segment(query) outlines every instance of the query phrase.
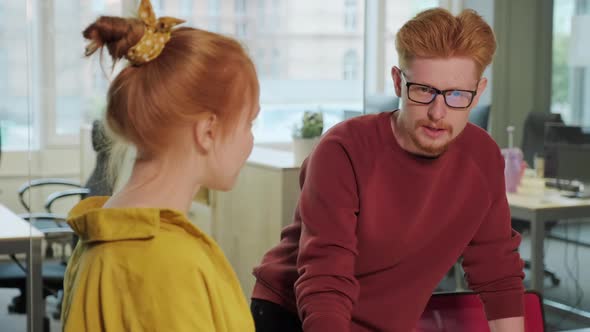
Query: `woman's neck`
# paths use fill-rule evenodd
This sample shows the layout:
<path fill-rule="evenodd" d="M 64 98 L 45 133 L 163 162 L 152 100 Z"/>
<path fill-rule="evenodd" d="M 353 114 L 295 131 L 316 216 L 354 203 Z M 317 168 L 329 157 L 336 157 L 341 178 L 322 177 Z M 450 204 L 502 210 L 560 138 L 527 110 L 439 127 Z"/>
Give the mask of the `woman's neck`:
<path fill-rule="evenodd" d="M 195 171 L 179 162 L 169 162 L 167 163 L 155 160 L 149 160 L 145 161 L 139 160 L 135 163 L 129 180 L 120 191 L 111 197 L 104 207 L 109 208 L 142 207 L 175 209 L 182 212 L 187 213 L 190 208 L 193 198 L 200 187 L 195 180 Z"/>

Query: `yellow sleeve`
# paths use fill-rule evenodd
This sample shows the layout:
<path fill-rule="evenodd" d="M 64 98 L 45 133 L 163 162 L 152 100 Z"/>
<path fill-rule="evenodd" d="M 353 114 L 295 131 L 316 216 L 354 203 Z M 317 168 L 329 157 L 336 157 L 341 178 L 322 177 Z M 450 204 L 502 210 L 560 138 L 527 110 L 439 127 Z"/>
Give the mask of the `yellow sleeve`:
<path fill-rule="evenodd" d="M 64 316 L 64 332 L 95 331 L 216 331 L 206 281 L 202 273 L 193 266 L 177 266 L 172 258 L 168 263 L 147 254 L 143 258 L 131 255 L 132 259 L 128 259 L 118 248 L 117 255 L 102 254 L 91 260 L 92 252 L 80 256 L 80 261 L 70 263 L 73 267 L 77 267 L 77 273 L 67 282 L 71 283 L 71 290 L 64 299 L 64 304 L 68 309 Z"/>

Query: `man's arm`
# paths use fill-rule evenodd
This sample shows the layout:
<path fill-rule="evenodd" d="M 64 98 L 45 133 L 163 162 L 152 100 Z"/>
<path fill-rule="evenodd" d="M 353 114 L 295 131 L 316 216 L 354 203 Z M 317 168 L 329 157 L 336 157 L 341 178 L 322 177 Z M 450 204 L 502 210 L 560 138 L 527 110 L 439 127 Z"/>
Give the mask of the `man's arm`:
<path fill-rule="evenodd" d="M 359 202 L 356 183 L 356 179 L 348 153 L 340 141 L 333 136 L 323 138 L 303 168 L 300 181 L 303 182 L 301 194 L 294 217 L 301 220 L 302 227 L 297 265 L 299 277 L 295 284 L 295 290 L 299 314 L 303 324 L 303 330 L 307 332 L 326 331 L 350 331 L 352 308 L 358 297 L 359 286 L 354 273 L 357 251 L 356 225 Z"/>
<path fill-rule="evenodd" d="M 518 252 L 521 239 L 520 235 L 512 229 L 510 211 L 506 195 L 503 176 L 504 162 L 499 149 L 491 160 L 488 178 L 488 192 L 491 201 L 484 219 L 463 254 L 463 265 L 470 288 L 479 294 L 485 308 L 487 319 L 491 321 L 514 317 L 524 316 L 524 286 L 522 281 L 524 277 L 523 268 L 524 264 Z"/>
<path fill-rule="evenodd" d="M 512 317 L 510 318 L 506 318 L 489 321 L 490 331 L 493 332 L 524 332 L 524 317 Z"/>

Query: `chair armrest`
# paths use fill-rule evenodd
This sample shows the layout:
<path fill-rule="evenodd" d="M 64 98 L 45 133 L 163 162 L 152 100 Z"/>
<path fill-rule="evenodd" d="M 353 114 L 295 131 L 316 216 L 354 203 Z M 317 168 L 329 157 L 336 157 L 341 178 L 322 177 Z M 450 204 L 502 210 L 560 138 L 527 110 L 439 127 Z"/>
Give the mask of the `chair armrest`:
<path fill-rule="evenodd" d="M 24 198 L 24 194 L 30 189 L 36 187 L 47 185 L 58 185 L 69 186 L 79 188 L 83 187 L 77 182 L 63 179 L 55 178 L 44 178 L 42 179 L 38 179 L 32 180 L 22 185 L 18 190 L 18 194 L 20 202 L 24 206 L 27 211 L 31 211 L 29 205 L 25 202 Z"/>
<path fill-rule="evenodd" d="M 48 235 L 54 237 L 62 235 L 70 235 L 74 232 L 67 223 L 65 215 L 56 214 L 48 213 L 28 213 L 26 214 L 19 214 L 18 216 L 23 219 L 35 226 L 35 220 L 44 221 L 49 221 L 54 223 L 54 225 L 45 226 L 37 225 L 36 229 L 43 233 L 46 237 Z"/>
<path fill-rule="evenodd" d="M 65 223 L 67 218 L 67 216 L 63 214 L 48 213 L 44 213 L 42 212 L 40 213 L 30 213 L 18 214 L 18 217 L 27 221 L 30 222 L 31 219 L 42 219 L 51 220 L 55 222 L 56 223 Z"/>
<path fill-rule="evenodd" d="M 90 193 L 90 189 L 86 188 L 78 188 L 76 189 L 72 189 L 56 192 L 49 195 L 45 203 L 45 210 L 50 213 L 52 213 L 51 208 L 53 203 L 57 200 L 67 197 L 74 196 L 78 196 L 82 197 L 89 194 Z"/>
<path fill-rule="evenodd" d="M 66 227 L 60 227 L 50 228 L 46 228 L 40 231 L 46 235 L 69 235 L 74 233 L 74 231 L 68 226 Z"/>

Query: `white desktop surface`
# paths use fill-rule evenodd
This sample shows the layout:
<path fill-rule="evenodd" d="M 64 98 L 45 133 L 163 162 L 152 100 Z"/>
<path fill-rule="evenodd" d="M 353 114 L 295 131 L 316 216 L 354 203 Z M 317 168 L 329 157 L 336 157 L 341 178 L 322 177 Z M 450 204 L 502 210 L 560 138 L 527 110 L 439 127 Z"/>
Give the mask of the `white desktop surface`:
<path fill-rule="evenodd" d="M 32 238 L 43 238 L 43 233 L 38 230 L 29 223 L 19 217 L 14 213 L 10 210 L 1 204 L 0 205 L 0 241 L 4 240 L 8 240 Z"/>
<path fill-rule="evenodd" d="M 545 188 L 545 179 L 532 176 L 528 171 L 523 178 L 518 188 L 516 193 L 507 193 L 507 197 L 511 212 L 513 218 L 530 222 L 531 260 L 531 288 L 541 293 L 543 292 L 544 285 L 543 281 L 544 277 L 543 269 L 544 265 L 544 240 L 546 232 L 545 223 L 558 221 L 565 222 L 575 222 L 581 219 L 590 217 L 590 199 L 568 198 L 561 195 L 557 190 L 549 188 Z"/>
<path fill-rule="evenodd" d="M 27 292 L 32 295 L 27 296 L 27 331 L 34 332 L 43 332 L 44 327 L 43 320 L 45 316 L 45 303 L 43 299 L 42 266 L 42 255 L 41 244 L 44 234 L 0 203 L 0 254 L 6 255 L 7 254 L 26 253 L 27 270 L 26 274 L 27 280 Z"/>
<path fill-rule="evenodd" d="M 294 153 L 291 151 L 262 147 L 255 146 L 252 151 L 252 152 L 247 161 L 248 164 L 260 166 L 269 168 L 278 169 L 297 169 L 301 166 L 295 163 Z"/>

